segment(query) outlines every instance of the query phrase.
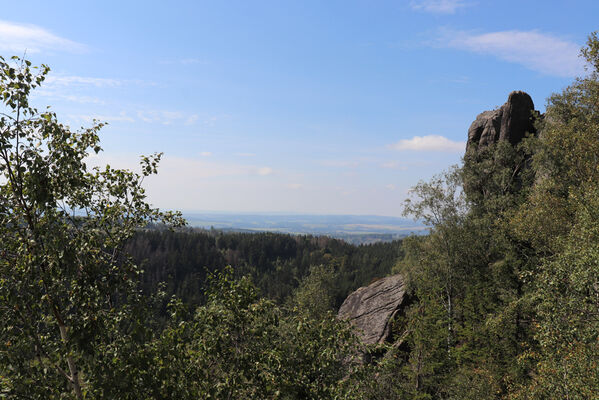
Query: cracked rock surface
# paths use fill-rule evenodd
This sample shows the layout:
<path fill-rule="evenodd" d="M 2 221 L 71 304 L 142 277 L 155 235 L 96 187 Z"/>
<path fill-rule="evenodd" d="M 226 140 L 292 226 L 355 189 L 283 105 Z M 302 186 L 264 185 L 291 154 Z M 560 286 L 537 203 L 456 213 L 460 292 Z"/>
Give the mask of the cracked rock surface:
<path fill-rule="evenodd" d="M 525 137 L 526 133 L 536 133 L 535 123 L 535 113 L 533 101 L 529 95 L 522 91 L 514 91 L 509 94 L 507 102 L 496 110 L 486 111 L 478 115 L 476 119 L 471 125 L 468 132 L 468 147 L 475 145 L 480 149 L 502 140 L 507 140 L 513 145 L 517 144 Z"/>
<path fill-rule="evenodd" d="M 400 308 L 405 299 L 405 287 L 402 276 L 398 274 L 378 280 L 368 286 L 359 288 L 348 296 L 339 309 L 338 317 L 341 319 L 349 319 L 358 334 L 364 343 L 369 344 L 384 343 L 389 336 L 390 332 L 390 321 Z"/>

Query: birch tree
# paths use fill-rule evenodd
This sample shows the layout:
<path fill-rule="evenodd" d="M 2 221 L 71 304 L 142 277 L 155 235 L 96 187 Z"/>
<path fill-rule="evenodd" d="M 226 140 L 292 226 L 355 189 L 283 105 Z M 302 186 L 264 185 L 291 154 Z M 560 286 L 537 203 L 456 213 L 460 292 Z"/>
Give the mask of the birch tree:
<path fill-rule="evenodd" d="M 48 66 L 32 67 L 29 61 L 17 58 L 8 61 L 0 57 L 0 97 L 3 108 L 0 117 L 0 397 L 36 399 L 84 399 L 97 382 L 103 361 L 111 356 L 107 349 L 124 337 L 133 338 L 141 325 L 134 322 L 143 308 L 137 283 L 140 269 L 122 253 L 123 244 L 139 228 L 152 221 L 179 224 L 183 222 L 179 214 L 161 212 L 148 205 L 142 183 L 145 177 L 156 173 L 160 154 L 141 158 L 141 173 L 107 167 L 87 167 L 85 158 L 101 151 L 98 133 L 104 124 L 94 123 L 91 127 L 75 131 L 60 123 L 50 109 L 40 112 L 30 104 L 30 92 L 42 84 L 49 70 Z"/>

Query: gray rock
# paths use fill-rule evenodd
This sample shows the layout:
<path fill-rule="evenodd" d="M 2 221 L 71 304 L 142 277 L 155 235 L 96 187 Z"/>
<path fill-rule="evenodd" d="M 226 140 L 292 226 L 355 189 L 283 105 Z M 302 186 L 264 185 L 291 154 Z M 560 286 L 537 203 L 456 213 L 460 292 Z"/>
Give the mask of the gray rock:
<path fill-rule="evenodd" d="M 476 119 L 471 125 L 468 131 L 468 136 L 467 149 L 475 144 L 479 149 L 502 140 L 507 140 L 513 145 L 517 144 L 525 137 L 526 133 L 537 133 L 534 124 L 536 114 L 533 101 L 529 95 L 522 91 L 514 91 L 509 94 L 507 102 L 498 109 L 491 111 L 486 111 L 478 115 Z"/>
<path fill-rule="evenodd" d="M 390 321 L 400 309 L 405 297 L 405 287 L 403 279 L 401 275 L 394 275 L 378 280 L 366 287 L 361 287 L 349 295 L 343 303 L 339 310 L 338 317 L 341 319 L 349 319 L 364 343 L 369 344 L 383 343 L 387 340 L 390 334 Z"/>

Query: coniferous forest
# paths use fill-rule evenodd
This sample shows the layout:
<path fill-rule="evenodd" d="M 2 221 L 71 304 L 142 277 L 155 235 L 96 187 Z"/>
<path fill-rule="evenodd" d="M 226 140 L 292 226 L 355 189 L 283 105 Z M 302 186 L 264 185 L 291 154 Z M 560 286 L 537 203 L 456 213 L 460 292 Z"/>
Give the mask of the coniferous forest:
<path fill-rule="evenodd" d="M 6 112 L 0 117 L 0 398 L 19 399 L 599 399 L 599 37 L 592 33 L 582 53 L 587 62 L 587 74 L 547 99 L 545 114 L 534 116 L 535 128 L 519 143 L 501 140 L 483 147 L 469 146 L 460 165 L 414 187 L 404 213 L 429 225 L 429 233 L 389 243 L 355 246 L 331 238 L 267 233 L 226 233 L 185 228 L 180 214 L 151 208 L 142 185 L 144 178 L 158 172 L 161 153 L 141 158 L 139 173 L 109 167 L 88 167 L 86 157 L 101 151 L 99 135 L 102 124 L 76 131 L 59 122 L 50 110 L 39 111 L 29 103 L 31 92 L 42 84 L 50 68 L 33 66 L 25 59 L 0 60 L 0 95 Z M 335 316 L 342 301 L 354 290 L 392 273 L 403 276 L 410 300 L 392 322 L 393 342 L 369 346 L 362 344 L 349 323 Z"/>
<path fill-rule="evenodd" d="M 145 289 L 149 292 L 157 289 L 160 283 L 166 283 L 166 292 L 177 297 L 190 304 L 198 305 L 203 303 L 207 276 L 228 266 L 234 266 L 235 278 L 249 277 L 263 296 L 282 304 L 306 277 L 311 274 L 312 269 L 323 269 L 331 272 L 331 278 L 326 284 L 330 286 L 331 309 L 337 309 L 349 293 L 377 278 L 388 275 L 401 254 L 401 241 L 355 246 L 340 240 L 326 237 L 300 236 L 272 233 L 228 233 L 194 229 L 174 231 L 157 227 L 138 232 L 127 245 L 126 250 L 145 271 L 142 278 Z"/>

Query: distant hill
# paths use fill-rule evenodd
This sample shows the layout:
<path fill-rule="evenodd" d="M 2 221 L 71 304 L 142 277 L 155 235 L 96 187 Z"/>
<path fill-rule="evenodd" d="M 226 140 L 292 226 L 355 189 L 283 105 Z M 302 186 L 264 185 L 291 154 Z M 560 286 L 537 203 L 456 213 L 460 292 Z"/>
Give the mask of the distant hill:
<path fill-rule="evenodd" d="M 184 215 L 190 226 L 208 229 L 213 228 L 226 231 L 247 232 L 276 232 L 294 234 L 301 234 L 324 235 L 341 239 L 354 244 L 365 244 L 391 241 L 413 233 L 418 233 L 424 231 L 425 227 L 421 224 L 405 218 L 381 216 L 334 215 L 266 214 L 201 213 L 184 213 Z"/>

